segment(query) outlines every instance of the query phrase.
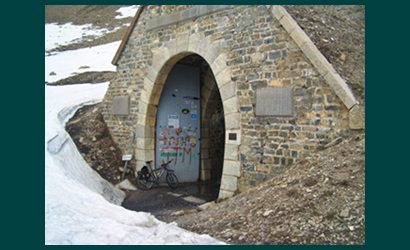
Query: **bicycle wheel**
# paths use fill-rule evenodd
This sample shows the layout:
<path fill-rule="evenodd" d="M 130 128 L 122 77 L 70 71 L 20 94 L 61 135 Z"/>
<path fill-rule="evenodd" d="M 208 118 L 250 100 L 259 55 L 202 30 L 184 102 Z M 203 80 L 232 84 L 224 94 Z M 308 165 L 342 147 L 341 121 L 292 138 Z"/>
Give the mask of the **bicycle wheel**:
<path fill-rule="evenodd" d="M 142 190 L 148 190 L 152 188 L 153 184 L 154 183 L 152 179 L 152 175 L 150 173 L 148 178 L 144 178 L 141 173 L 138 173 L 137 177 L 136 178 L 137 188 L 141 189 Z"/>
<path fill-rule="evenodd" d="M 166 177 L 166 181 L 169 187 L 172 187 L 170 188 L 175 189 L 178 185 L 179 184 L 177 176 L 173 173 L 168 173 Z"/>

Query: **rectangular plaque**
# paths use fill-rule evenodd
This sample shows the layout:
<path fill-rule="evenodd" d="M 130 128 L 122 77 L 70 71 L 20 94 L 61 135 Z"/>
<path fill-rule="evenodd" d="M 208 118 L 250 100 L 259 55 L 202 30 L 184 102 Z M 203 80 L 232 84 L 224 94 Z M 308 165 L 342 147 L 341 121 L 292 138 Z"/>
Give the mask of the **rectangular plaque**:
<path fill-rule="evenodd" d="M 292 91 L 291 87 L 288 86 L 284 87 L 266 87 L 257 89 L 256 94 L 256 116 L 279 116 L 284 117 L 289 116 L 293 116 L 293 100 Z"/>
<path fill-rule="evenodd" d="M 237 134 L 235 133 L 229 133 L 228 137 L 230 141 L 231 140 L 235 140 L 235 142 L 237 138 Z"/>
<path fill-rule="evenodd" d="M 129 113 L 129 97 L 127 96 L 117 96 L 113 98 L 112 105 L 112 113 L 115 115 L 128 115 Z"/>

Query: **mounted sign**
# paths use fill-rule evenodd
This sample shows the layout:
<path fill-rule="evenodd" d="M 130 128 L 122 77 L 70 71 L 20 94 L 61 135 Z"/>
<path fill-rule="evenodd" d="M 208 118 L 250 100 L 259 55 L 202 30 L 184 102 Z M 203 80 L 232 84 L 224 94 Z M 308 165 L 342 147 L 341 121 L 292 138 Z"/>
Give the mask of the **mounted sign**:
<path fill-rule="evenodd" d="M 122 156 L 122 161 L 130 161 L 132 158 L 132 154 L 127 154 Z"/>
<path fill-rule="evenodd" d="M 237 134 L 235 133 L 229 133 L 228 136 L 229 140 L 231 140 L 236 141 L 237 137 Z"/>

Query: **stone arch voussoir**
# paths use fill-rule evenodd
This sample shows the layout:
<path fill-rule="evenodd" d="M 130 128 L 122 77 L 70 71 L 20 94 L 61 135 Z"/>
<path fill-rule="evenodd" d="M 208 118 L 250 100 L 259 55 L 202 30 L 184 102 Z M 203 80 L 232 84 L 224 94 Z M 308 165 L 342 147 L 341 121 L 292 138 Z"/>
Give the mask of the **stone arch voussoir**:
<path fill-rule="evenodd" d="M 146 70 L 146 74 L 144 78 L 144 84 L 138 106 L 138 118 L 136 138 L 137 140 L 136 150 L 137 162 L 137 169 L 141 168 L 147 160 L 155 160 L 155 123 L 157 107 L 163 86 L 170 71 L 177 62 L 184 57 L 191 54 L 196 54 L 202 57 L 210 66 L 215 77 L 216 82 L 221 95 L 224 111 L 226 135 L 222 179 L 218 199 L 223 199 L 232 196 L 238 189 L 237 183 L 240 176 L 240 164 L 238 156 L 241 134 L 239 106 L 239 102 L 235 94 L 236 90 L 236 85 L 231 79 L 231 72 L 227 64 L 227 56 L 222 51 L 224 45 L 223 41 L 213 42 L 201 33 L 194 34 L 181 34 L 161 47 L 152 51 L 152 64 Z M 236 140 L 229 139 L 229 134 L 236 134 Z"/>

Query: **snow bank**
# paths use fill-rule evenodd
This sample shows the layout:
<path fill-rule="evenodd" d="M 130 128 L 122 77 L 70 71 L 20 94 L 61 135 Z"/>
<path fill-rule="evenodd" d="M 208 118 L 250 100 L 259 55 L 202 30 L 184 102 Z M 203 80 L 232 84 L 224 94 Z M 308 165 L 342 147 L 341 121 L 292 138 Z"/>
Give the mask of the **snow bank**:
<path fill-rule="evenodd" d="M 74 113 L 78 108 L 86 104 L 91 104 L 100 101 L 107 89 L 108 83 L 96 85 L 88 84 L 76 87 L 72 86 L 54 87 L 46 86 L 45 97 L 46 97 L 45 122 L 46 126 L 45 129 L 46 159 L 53 159 L 53 163 L 64 167 L 64 176 L 68 177 L 78 182 L 94 191 L 100 193 L 109 200 L 119 205 L 123 198 L 124 194 L 120 192 L 113 193 L 113 189 L 109 187 L 109 183 L 103 179 L 92 170 L 82 158 L 68 134 L 64 128 L 64 124 Z M 52 162 L 46 160 L 46 169 L 47 171 L 47 164 Z M 48 189 L 46 181 L 46 190 Z M 46 171 L 46 178 L 48 172 Z"/>
<path fill-rule="evenodd" d="M 125 194 L 103 179 L 87 165 L 77 150 L 75 145 L 64 128 L 64 124 L 74 113 L 76 109 L 86 104 L 96 103 L 101 100 L 109 84 L 93 84 L 72 85 L 55 87 L 45 85 L 45 244 L 52 244 L 222 244 L 209 236 L 195 234 L 182 229 L 173 224 L 167 224 L 156 219 L 151 215 L 146 213 L 129 211 L 115 204 L 120 204 Z"/>
<path fill-rule="evenodd" d="M 79 25 L 75 25 L 71 23 L 68 23 L 60 25 L 55 23 L 51 23 L 49 24 L 45 24 L 45 50 L 48 51 L 58 47 L 62 45 L 66 45 L 94 39 L 108 33 L 116 31 L 116 29 L 110 31 L 106 29 L 97 28 L 91 24 Z"/>
<path fill-rule="evenodd" d="M 120 13 L 116 16 L 115 19 L 121 19 L 129 17 L 133 17 L 136 13 L 138 9 L 139 5 L 134 5 L 127 7 L 123 7 L 119 8 L 116 12 Z"/>
<path fill-rule="evenodd" d="M 117 69 L 110 63 L 121 41 L 111 43 L 93 47 L 61 52 L 45 57 L 45 81 L 49 82 L 53 82 L 79 73 L 91 71 L 114 71 Z"/>

